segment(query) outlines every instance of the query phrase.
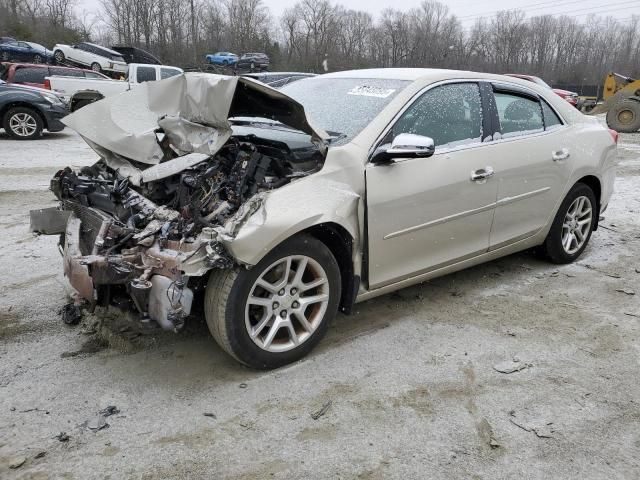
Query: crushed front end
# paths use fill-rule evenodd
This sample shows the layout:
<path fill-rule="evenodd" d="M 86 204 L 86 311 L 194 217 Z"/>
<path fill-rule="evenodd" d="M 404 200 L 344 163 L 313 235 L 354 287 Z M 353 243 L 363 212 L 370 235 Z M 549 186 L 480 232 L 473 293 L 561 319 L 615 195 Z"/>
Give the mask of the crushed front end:
<path fill-rule="evenodd" d="M 202 126 L 198 125 L 185 133 L 183 108 L 182 115 L 162 116 L 150 133 L 156 141 L 150 152 L 161 152 L 159 160 L 150 165 L 105 147 L 114 138 L 111 132 L 103 143 L 99 138 L 84 138 L 102 157 L 96 164 L 77 170 L 66 168 L 57 172 L 51 182 L 50 188 L 60 202 L 57 208 L 31 211 L 31 230 L 44 234 L 59 234 L 65 275 L 77 293 L 76 303 L 85 302 L 90 306 L 113 306 L 138 313 L 142 320 L 152 319 L 165 329 L 178 331 L 191 311 L 195 291 L 203 285 L 202 278 L 213 268 L 233 268 L 239 265 L 226 248 L 244 222 L 258 210 L 264 208 L 263 199 L 268 192 L 319 169 L 324 158 L 319 149 L 312 146 L 301 150 L 303 154 L 295 153 L 286 143 L 253 133 L 229 134 L 221 145 L 205 154 L 202 149 L 185 147 L 184 139 Z M 128 144 L 122 147 L 142 152 L 142 148 Z M 134 142 L 124 132 L 122 142 Z M 180 124 L 175 131 L 170 126 Z M 178 146 L 175 138 L 183 140 Z M 219 129 L 212 132 L 219 137 Z"/>

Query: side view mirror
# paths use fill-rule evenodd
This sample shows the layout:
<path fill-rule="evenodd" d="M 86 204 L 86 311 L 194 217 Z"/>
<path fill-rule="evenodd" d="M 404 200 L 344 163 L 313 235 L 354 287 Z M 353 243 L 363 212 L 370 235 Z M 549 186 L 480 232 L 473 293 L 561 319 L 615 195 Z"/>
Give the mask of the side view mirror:
<path fill-rule="evenodd" d="M 432 138 L 420 135 L 403 133 L 396 136 L 393 140 L 390 147 L 383 146 L 376 151 L 370 161 L 375 164 L 382 164 L 389 163 L 395 159 L 418 158 L 426 158 L 432 156 L 435 152 L 435 144 Z"/>

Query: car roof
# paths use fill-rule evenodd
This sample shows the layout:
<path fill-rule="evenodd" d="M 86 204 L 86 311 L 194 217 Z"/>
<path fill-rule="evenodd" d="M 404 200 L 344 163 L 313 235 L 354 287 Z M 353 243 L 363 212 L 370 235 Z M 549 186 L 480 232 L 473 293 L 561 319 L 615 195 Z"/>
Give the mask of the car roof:
<path fill-rule="evenodd" d="M 508 80 L 502 75 L 460 70 L 421 68 L 377 68 L 373 69 L 364 69 L 335 72 L 322 75 L 322 77 L 331 78 L 348 78 L 379 79 L 398 80 L 415 81 L 421 79 L 426 79 L 434 81 L 461 78 L 472 78 L 492 80 Z"/>
<path fill-rule="evenodd" d="M 121 56 L 122 55 L 118 52 L 107 47 L 89 42 L 80 42 L 86 44 L 91 45 L 93 46 L 109 52 L 109 53 Z"/>

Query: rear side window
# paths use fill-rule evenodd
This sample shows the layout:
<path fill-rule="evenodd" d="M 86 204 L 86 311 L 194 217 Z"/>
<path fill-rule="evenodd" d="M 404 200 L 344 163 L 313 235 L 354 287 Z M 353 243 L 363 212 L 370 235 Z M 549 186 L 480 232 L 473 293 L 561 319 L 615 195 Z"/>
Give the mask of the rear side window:
<path fill-rule="evenodd" d="M 13 81 L 15 83 L 33 83 L 44 84 L 45 78 L 48 74 L 48 68 L 36 68 L 27 67 L 16 69 L 14 74 Z"/>
<path fill-rule="evenodd" d="M 149 81 L 156 81 L 156 71 L 154 67 L 147 67 L 139 66 L 137 69 L 137 83 L 141 83 Z"/>
<path fill-rule="evenodd" d="M 84 72 L 84 76 L 87 78 L 92 79 L 104 79 L 106 78 L 102 75 L 94 72 Z"/>
<path fill-rule="evenodd" d="M 544 131 L 544 127 L 541 107 L 539 102 L 531 98 L 513 93 L 496 92 L 494 93 L 500 124 L 502 137 L 507 138 L 537 133 Z"/>
<path fill-rule="evenodd" d="M 84 77 L 84 74 L 82 70 L 66 68 L 54 67 L 50 67 L 50 74 L 55 75 L 73 77 Z"/>
<path fill-rule="evenodd" d="M 458 83 L 439 86 L 427 91 L 405 111 L 393 128 L 393 138 L 401 133 L 411 133 L 433 138 L 436 148 L 450 148 L 467 144 L 480 143 L 482 138 L 482 110 L 480 94 L 478 85 L 474 83 Z"/>
<path fill-rule="evenodd" d="M 543 112 L 544 120 L 545 130 L 552 130 L 557 128 L 563 125 L 563 124 L 559 117 L 547 103 L 544 99 L 541 103 Z"/>
<path fill-rule="evenodd" d="M 164 79 L 172 77 L 180 74 L 181 72 L 178 70 L 170 68 L 161 68 L 161 79 Z"/>

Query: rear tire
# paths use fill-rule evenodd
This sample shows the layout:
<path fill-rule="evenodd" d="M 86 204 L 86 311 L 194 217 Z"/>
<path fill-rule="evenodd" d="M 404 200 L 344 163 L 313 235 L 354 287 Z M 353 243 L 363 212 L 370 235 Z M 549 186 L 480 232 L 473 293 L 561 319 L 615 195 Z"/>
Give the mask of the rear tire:
<path fill-rule="evenodd" d="M 573 262 L 581 255 L 588 243 L 599 214 L 595 196 L 591 188 L 583 183 L 577 183 L 569 192 L 563 201 L 555 217 L 551 228 L 544 242 L 540 248 L 541 253 L 553 263 L 564 264 Z"/>
<path fill-rule="evenodd" d="M 243 364 L 256 369 L 270 369 L 279 367 L 300 359 L 310 352 L 322 338 L 337 312 L 341 287 L 341 281 L 339 267 L 331 252 L 323 243 L 311 236 L 301 235 L 286 241 L 275 248 L 251 269 L 212 270 L 205 292 L 205 315 L 209 330 L 220 347 Z M 309 286 L 318 283 L 314 288 Z"/>
<path fill-rule="evenodd" d="M 607 114 L 606 118 L 608 126 L 614 130 L 621 133 L 634 133 L 640 130 L 640 102 L 632 99 L 625 99 L 618 102 L 612 106 Z"/>
<path fill-rule="evenodd" d="M 91 64 L 91 70 L 95 72 L 101 73 L 102 69 L 99 63 L 95 62 Z"/>
<path fill-rule="evenodd" d="M 13 138 L 19 140 L 31 140 L 41 137 L 44 126 L 44 122 L 38 113 L 33 109 L 26 107 L 16 107 L 9 110 L 4 116 L 2 124 L 7 134 Z"/>

